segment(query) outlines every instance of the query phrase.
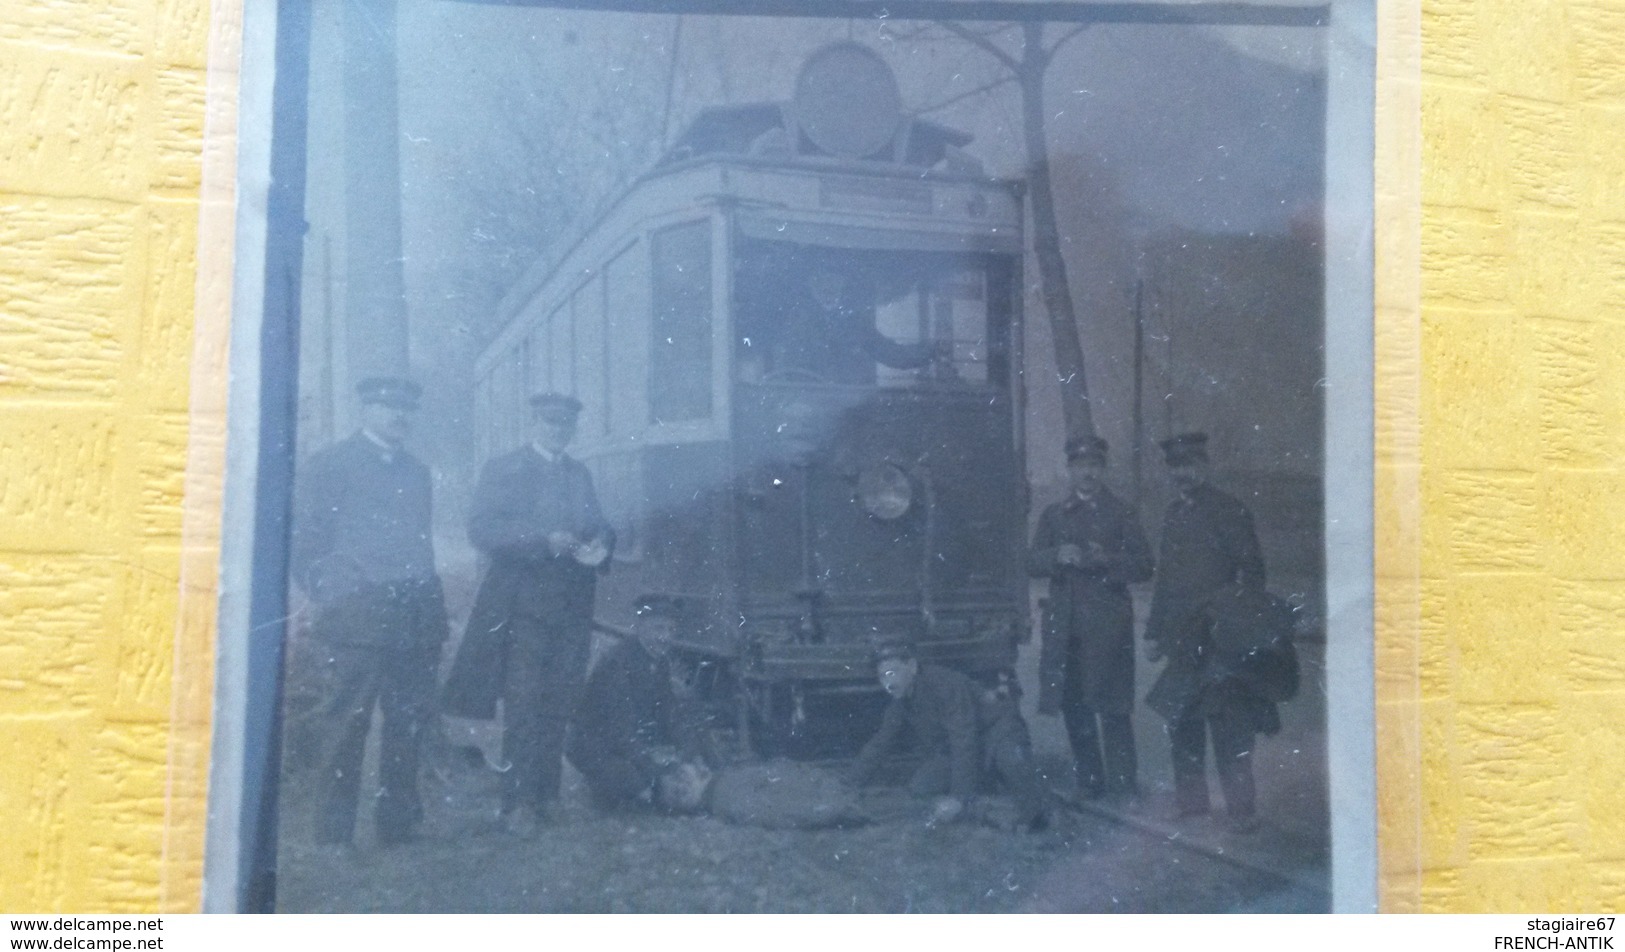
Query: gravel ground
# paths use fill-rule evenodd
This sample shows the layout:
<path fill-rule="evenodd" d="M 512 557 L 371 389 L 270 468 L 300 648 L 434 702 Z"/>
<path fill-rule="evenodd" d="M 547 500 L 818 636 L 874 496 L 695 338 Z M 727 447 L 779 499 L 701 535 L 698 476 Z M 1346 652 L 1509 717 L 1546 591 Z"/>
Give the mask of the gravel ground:
<path fill-rule="evenodd" d="M 531 841 L 518 840 L 500 831 L 493 817 L 494 798 L 484 779 L 436 785 L 424 841 L 382 851 L 363 841 L 354 851 L 312 848 L 297 822 L 287 822 L 280 857 L 279 910 L 290 912 L 793 912 L 1097 912 L 1324 911 L 1326 894 L 1171 844 L 1167 840 L 1094 815 L 1066 812 L 1054 831 L 1017 835 L 970 823 L 932 829 L 922 823 L 925 807 L 896 791 L 880 790 L 865 797 L 864 805 L 877 822 L 848 830 L 788 831 L 732 826 L 710 818 L 598 814 L 585 805 L 579 788 L 567 788 L 565 814 Z M 302 811 L 298 784 L 285 785 L 289 821 Z"/>

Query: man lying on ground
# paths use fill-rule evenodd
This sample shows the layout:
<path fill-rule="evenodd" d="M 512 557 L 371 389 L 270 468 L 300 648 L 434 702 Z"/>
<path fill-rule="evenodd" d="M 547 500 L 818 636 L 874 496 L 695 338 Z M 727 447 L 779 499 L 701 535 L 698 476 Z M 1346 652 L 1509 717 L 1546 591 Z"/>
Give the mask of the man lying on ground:
<path fill-rule="evenodd" d="M 682 763 L 665 772 L 655 784 L 655 805 L 671 813 L 692 814 L 704 813 L 732 824 L 777 829 L 815 829 L 861 825 L 869 821 L 851 788 L 835 775 L 815 765 L 778 760 L 768 762 L 727 766 L 714 770 L 694 762 Z"/>

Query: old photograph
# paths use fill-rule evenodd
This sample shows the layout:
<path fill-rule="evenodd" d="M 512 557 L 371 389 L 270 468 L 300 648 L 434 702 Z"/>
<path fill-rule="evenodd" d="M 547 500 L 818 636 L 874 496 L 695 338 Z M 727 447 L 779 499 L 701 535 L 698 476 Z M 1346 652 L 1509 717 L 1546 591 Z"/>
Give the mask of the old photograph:
<path fill-rule="evenodd" d="M 339 0 L 280 5 L 273 182 L 295 218 L 262 224 L 286 252 L 265 274 L 266 309 L 281 316 L 285 480 L 260 479 L 286 523 L 281 556 L 255 564 L 276 600 L 266 684 L 276 685 L 266 786 L 244 847 L 260 870 L 255 903 L 286 912 L 1325 912 L 1335 907 L 1334 852 L 1375 847 L 1333 835 L 1333 777 L 1373 769 L 1339 754 L 1364 726 L 1328 715 L 1328 694 L 1371 690 L 1328 662 L 1328 401 L 1369 386 L 1369 371 L 1328 361 L 1328 270 L 1364 259 L 1328 241 L 1328 150 L 1370 148 L 1329 132 L 1329 30 L 1365 5 L 1036 2 L 505 2 Z"/>

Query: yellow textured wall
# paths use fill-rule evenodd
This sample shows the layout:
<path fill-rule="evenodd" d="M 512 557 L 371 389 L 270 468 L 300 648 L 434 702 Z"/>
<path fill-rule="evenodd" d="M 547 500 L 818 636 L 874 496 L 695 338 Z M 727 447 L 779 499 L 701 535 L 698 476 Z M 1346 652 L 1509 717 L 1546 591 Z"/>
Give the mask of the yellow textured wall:
<path fill-rule="evenodd" d="M 1422 5 L 1421 445 L 1421 905 L 1429 910 L 1625 909 L 1625 604 L 1625 127 L 1625 1 L 1520 2 L 1427 1 Z"/>
<path fill-rule="evenodd" d="M 0 627 L 0 910 L 150 910 L 162 904 L 195 907 L 201 840 L 201 714 L 208 712 L 208 628 L 180 625 L 183 552 L 206 574 L 189 577 L 201 597 L 188 600 L 192 618 L 208 621 L 213 587 L 209 540 L 183 523 L 194 344 L 194 319 L 209 18 L 201 0 L 32 1 L 0 4 Z M 177 701 L 191 709 L 177 720 Z"/>
<path fill-rule="evenodd" d="M 1625 696 L 1625 141 L 1625 0 L 1428 0 L 1415 23 L 1403 5 L 1385 7 L 1379 117 L 1378 615 L 1384 906 L 1396 910 L 1622 909 L 1625 901 Z M 0 5 L 0 625 L 0 910 L 135 910 L 197 907 L 214 591 L 230 233 L 229 170 L 240 0 L 224 0 L 211 19 L 206 0 L 37 0 Z M 209 151 L 204 144 L 206 63 L 212 73 Z"/>

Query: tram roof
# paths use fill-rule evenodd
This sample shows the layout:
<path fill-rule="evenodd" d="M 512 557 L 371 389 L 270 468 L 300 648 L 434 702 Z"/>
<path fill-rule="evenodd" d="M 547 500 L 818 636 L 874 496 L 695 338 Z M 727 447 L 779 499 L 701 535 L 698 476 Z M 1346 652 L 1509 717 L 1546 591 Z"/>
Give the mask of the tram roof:
<path fill-rule="evenodd" d="M 1021 180 L 914 167 L 895 163 L 843 160 L 819 156 L 800 156 L 785 158 L 768 158 L 736 154 L 715 154 L 662 163 L 632 182 L 591 222 L 578 226 L 570 237 L 539 258 L 524 271 L 498 302 L 497 334 L 482 346 L 482 352 L 490 350 L 506 333 L 509 326 L 579 248 L 634 195 L 655 181 L 691 169 L 716 165 L 820 173 L 830 173 L 904 179 L 914 182 L 928 181 L 1007 189 L 1021 189 Z"/>

